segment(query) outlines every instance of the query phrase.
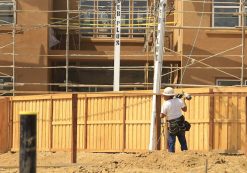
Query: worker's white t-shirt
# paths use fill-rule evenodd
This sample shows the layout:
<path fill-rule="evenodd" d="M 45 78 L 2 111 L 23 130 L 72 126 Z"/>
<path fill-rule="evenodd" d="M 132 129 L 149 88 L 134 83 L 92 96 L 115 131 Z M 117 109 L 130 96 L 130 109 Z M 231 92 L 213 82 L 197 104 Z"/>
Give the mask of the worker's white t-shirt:
<path fill-rule="evenodd" d="M 165 114 L 166 116 L 167 114 L 167 120 L 170 120 L 178 118 L 182 115 L 182 111 L 181 108 L 185 107 L 185 105 L 183 101 L 184 100 L 182 100 L 178 98 L 175 98 L 168 100 L 164 102 L 161 109 L 161 113 Z"/>

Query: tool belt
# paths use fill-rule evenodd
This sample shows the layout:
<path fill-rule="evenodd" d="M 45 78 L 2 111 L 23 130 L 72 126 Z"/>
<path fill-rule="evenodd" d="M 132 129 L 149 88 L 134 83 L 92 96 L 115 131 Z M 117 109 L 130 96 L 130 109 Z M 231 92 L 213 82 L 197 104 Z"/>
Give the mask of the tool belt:
<path fill-rule="evenodd" d="M 189 122 L 185 121 L 185 119 L 183 115 L 178 118 L 170 120 L 168 120 L 168 130 L 170 134 L 175 135 L 176 135 L 181 132 L 189 131 L 191 126 Z"/>

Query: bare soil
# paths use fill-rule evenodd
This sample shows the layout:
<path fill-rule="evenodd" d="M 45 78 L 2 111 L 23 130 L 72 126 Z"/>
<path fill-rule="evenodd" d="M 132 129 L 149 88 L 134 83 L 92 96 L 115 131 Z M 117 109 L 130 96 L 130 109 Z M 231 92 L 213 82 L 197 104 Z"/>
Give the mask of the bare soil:
<path fill-rule="evenodd" d="M 229 154 L 213 152 L 199 152 L 189 151 L 176 153 L 174 154 L 163 151 L 154 151 L 156 152 L 134 153 L 91 153 L 79 152 L 77 162 L 76 164 L 70 164 L 70 152 L 60 152 L 53 153 L 49 152 L 39 152 L 37 158 L 37 173 L 62 173 L 64 172 L 69 173 L 107 173 L 111 172 L 128 173 L 194 173 L 247 173 L 247 157 L 242 154 Z M 18 172 L 19 153 L 10 153 L 0 154 L 0 172 L 14 173 Z"/>

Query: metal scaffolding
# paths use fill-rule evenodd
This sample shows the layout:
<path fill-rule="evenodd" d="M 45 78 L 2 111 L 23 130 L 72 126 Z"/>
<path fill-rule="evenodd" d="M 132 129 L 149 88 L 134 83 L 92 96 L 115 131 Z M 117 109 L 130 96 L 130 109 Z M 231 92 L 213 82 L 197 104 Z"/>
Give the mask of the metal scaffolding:
<path fill-rule="evenodd" d="M 17 93 L 30 93 L 32 91 L 16 90 L 16 86 L 60 86 L 65 87 L 65 91 L 69 93 L 69 88 L 89 87 L 102 88 L 112 88 L 114 85 L 108 85 L 77 83 L 70 83 L 69 69 L 106 70 L 114 70 L 114 66 L 92 66 L 70 65 L 70 61 L 71 57 L 94 57 L 98 58 L 105 57 L 109 57 L 113 59 L 115 53 L 110 53 L 106 55 L 90 54 L 85 54 L 81 53 L 75 54 L 70 52 L 73 40 L 72 36 L 75 32 L 78 36 L 79 41 L 83 34 L 93 38 L 99 38 L 101 35 L 113 40 L 114 36 L 115 21 L 114 17 L 115 13 L 115 2 L 113 1 L 106 6 L 98 4 L 98 12 L 95 7 L 91 9 L 80 1 L 78 1 L 78 9 L 71 9 L 69 0 L 67 0 L 66 10 L 52 10 L 26 10 L 16 8 L 16 1 L 0 1 L 0 5 L 6 4 L 13 5 L 11 9 L 7 9 L 0 10 L 0 14 L 12 14 L 13 20 L 9 22 L 0 22 L 0 30 L 6 26 L 11 27 L 11 31 L 1 32 L 0 38 L 11 34 L 12 38 L 11 41 L 0 46 L 1 49 L 12 46 L 12 52 L 0 52 L 0 56 L 12 56 L 12 65 L 6 65 L 0 64 L 0 71 L 2 78 L 11 78 L 11 81 L 0 82 L 1 91 L 2 95 L 9 93 L 14 95 Z M 186 70 L 201 69 L 215 70 L 230 77 L 240 81 L 241 86 L 245 86 L 245 80 L 244 71 L 246 67 L 244 63 L 245 59 L 245 6 L 245 0 L 237 2 L 216 2 L 219 4 L 234 4 L 240 6 L 240 11 L 233 14 L 241 17 L 240 25 L 236 27 L 216 27 L 206 26 L 202 25 L 204 17 L 209 15 L 224 14 L 229 15 L 233 12 L 218 12 L 206 10 L 205 5 L 214 5 L 214 1 L 196 0 L 177 0 L 177 2 L 184 3 L 190 3 L 201 4 L 201 10 L 189 11 L 174 8 L 174 4 L 169 1 L 166 14 L 168 16 L 180 15 L 188 14 L 201 16 L 199 22 L 192 25 L 177 24 L 177 21 L 170 21 L 166 22 L 166 33 L 177 30 L 181 31 L 186 30 L 192 30 L 196 33 L 191 43 L 192 47 L 190 53 L 186 54 L 173 49 L 166 44 L 163 48 L 171 53 L 165 57 L 173 56 L 177 56 L 186 61 L 185 65 L 179 67 L 176 65 L 172 66 L 164 64 L 162 68 L 168 70 L 160 76 L 170 78 L 180 73 L 180 81 L 173 83 L 171 78 L 169 83 L 162 83 L 162 85 L 183 86 L 210 86 L 208 85 L 201 85 L 194 83 L 182 83 Z M 146 6 L 135 7 L 133 2 L 126 6 L 122 5 L 122 12 L 125 18 L 121 18 L 121 28 L 123 31 L 128 30 L 128 32 L 121 32 L 121 39 L 129 40 L 143 38 L 144 40 L 144 52 L 140 54 L 121 54 L 121 57 L 146 57 L 146 64 L 138 66 L 124 65 L 120 67 L 120 71 L 142 71 L 145 75 L 143 82 L 129 83 L 120 83 L 120 88 L 152 88 L 152 83 L 146 77 L 150 75 L 149 73 L 154 71 L 154 66 L 148 63 L 153 60 L 156 49 L 156 43 L 155 39 L 157 35 L 158 17 L 158 0 L 149 1 Z M 16 42 L 16 34 L 29 31 L 43 29 L 41 28 L 63 29 L 65 32 L 65 54 L 40 54 L 39 57 L 55 57 L 60 58 L 65 57 L 65 65 L 59 66 L 54 66 L 50 65 L 35 67 L 37 66 L 17 65 L 16 60 L 21 56 L 25 56 L 25 53 L 19 53 L 16 49 L 20 46 L 21 42 Z M 241 32 L 241 44 L 229 47 L 212 55 L 204 54 L 196 55 L 194 52 L 200 32 L 205 30 L 209 30 L 214 31 L 225 30 Z M 16 80 L 17 75 L 16 70 L 19 69 L 65 69 L 65 82 L 48 82 L 44 83 L 30 82 L 21 82 Z M 50 18 L 50 22 L 46 24 L 34 24 L 30 26 L 16 22 L 16 15 L 24 13 L 30 14 L 34 13 L 47 14 L 51 14 L 66 13 L 66 18 Z M 220 58 L 226 53 L 225 57 L 240 57 L 241 61 L 240 66 L 224 67 L 210 65 L 205 61 L 214 58 Z M 233 70 L 233 69 L 241 71 L 240 75 L 230 73 L 226 70 Z M 33 91 L 34 93 L 57 92 L 61 91 Z M 80 50 L 80 40 L 73 49 Z M 231 50 L 241 49 L 241 52 L 232 54 Z M 11 74 L 3 71 L 7 69 L 11 69 Z M 123 4 L 131 1 L 122 1 Z M 3 87 L 10 87 L 10 90 Z M 203 66 L 194 66 L 198 64 Z M 195 59 L 200 56 L 200 59 Z M 27 52 L 26 54 L 32 56 Z"/>

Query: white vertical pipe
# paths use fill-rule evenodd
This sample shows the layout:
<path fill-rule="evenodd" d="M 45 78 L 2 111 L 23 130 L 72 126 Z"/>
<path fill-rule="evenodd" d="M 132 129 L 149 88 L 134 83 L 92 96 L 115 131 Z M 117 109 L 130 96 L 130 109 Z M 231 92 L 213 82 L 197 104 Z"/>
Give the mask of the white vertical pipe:
<path fill-rule="evenodd" d="M 245 85 L 244 80 L 244 66 L 245 50 L 245 22 L 246 24 L 245 19 L 245 0 L 242 0 L 241 3 L 241 15 L 242 23 L 241 21 L 242 27 L 242 44 L 241 59 L 241 86 Z"/>
<path fill-rule="evenodd" d="M 67 0 L 67 18 L 66 33 L 66 92 L 68 92 L 68 73 L 69 57 L 69 0 Z"/>
<path fill-rule="evenodd" d="M 151 120 L 150 133 L 150 137 L 149 150 L 154 150 L 157 148 L 156 139 L 156 128 L 155 124 L 156 114 L 156 94 L 158 94 L 160 93 L 161 83 L 161 78 L 162 68 L 163 58 L 164 48 L 163 50 L 164 45 L 164 41 L 165 21 L 165 9 L 167 1 L 168 0 L 160 0 L 159 7 L 158 25 L 156 45 L 156 49 L 154 64 L 154 76 L 153 91 L 152 110 Z"/>
<path fill-rule="evenodd" d="M 17 2 L 13 1 L 13 10 L 14 14 L 13 17 L 13 21 L 12 28 L 13 26 L 12 33 L 12 54 L 13 52 L 12 57 L 12 67 L 13 65 L 12 72 L 12 78 L 13 90 L 12 88 L 13 92 L 13 96 L 15 96 L 15 42 L 16 26 L 16 3 Z"/>
<path fill-rule="evenodd" d="M 120 46 L 121 28 L 121 0 L 116 0 L 116 10 L 115 33 L 114 50 L 114 78 L 113 85 L 114 83 L 113 90 L 115 91 L 119 91 L 120 77 Z"/>

